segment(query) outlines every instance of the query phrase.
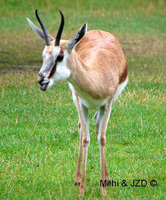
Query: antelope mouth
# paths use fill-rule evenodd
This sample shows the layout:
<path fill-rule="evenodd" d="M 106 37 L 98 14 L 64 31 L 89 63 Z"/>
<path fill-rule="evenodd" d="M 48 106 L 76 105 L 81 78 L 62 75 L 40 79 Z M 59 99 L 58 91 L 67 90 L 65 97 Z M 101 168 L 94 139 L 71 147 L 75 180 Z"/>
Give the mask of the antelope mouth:
<path fill-rule="evenodd" d="M 42 84 L 41 82 L 40 87 L 40 88 L 42 91 L 46 91 L 46 90 L 48 86 L 49 82 Z"/>

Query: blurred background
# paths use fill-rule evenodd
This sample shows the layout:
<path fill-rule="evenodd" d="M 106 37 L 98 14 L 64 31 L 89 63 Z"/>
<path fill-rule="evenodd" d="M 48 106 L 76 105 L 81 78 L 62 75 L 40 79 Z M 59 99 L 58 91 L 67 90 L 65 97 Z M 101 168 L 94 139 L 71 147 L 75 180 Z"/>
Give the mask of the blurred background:
<path fill-rule="evenodd" d="M 165 115 L 166 111 L 165 98 L 166 29 L 166 0 L 160 0 L 0 0 L 0 199 L 28 200 L 39 199 L 79 199 L 79 188 L 74 186 L 74 176 L 77 164 L 77 159 L 79 139 L 78 134 L 78 115 L 67 83 L 59 83 L 45 92 L 40 91 L 36 79 L 37 73 L 42 64 L 42 53 L 45 43 L 39 36 L 34 33 L 27 22 L 26 17 L 32 20 L 34 24 L 39 25 L 35 16 L 35 9 L 38 9 L 39 14 L 47 29 L 49 34 L 55 37 L 60 23 L 59 8 L 63 11 L 65 18 L 65 24 L 62 38 L 69 39 L 75 34 L 84 22 L 88 22 L 88 30 L 99 29 L 112 33 L 120 42 L 128 64 L 129 76 L 128 85 L 113 107 L 107 131 L 106 156 L 107 166 L 111 179 L 120 181 L 124 179 L 130 184 L 135 179 L 148 180 L 148 186 L 144 188 L 118 187 L 107 187 L 107 199 L 166 199 L 165 184 L 166 177 L 165 170 L 165 134 L 166 126 Z M 95 123 L 93 119 L 94 112 L 90 111 L 90 125 L 91 145 L 89 149 L 86 178 L 87 184 L 86 199 L 100 199 L 100 190 L 99 186 L 100 174 L 100 163 L 99 150 L 95 130 Z M 157 187 L 151 187 L 149 183 L 153 179 L 157 180 Z"/>
<path fill-rule="evenodd" d="M 1 0 L 0 5 L 0 69 L 12 68 L 13 69 L 33 68 L 41 64 L 41 55 L 44 45 L 43 41 L 33 32 L 26 21 L 26 17 L 30 18 L 38 27 L 39 25 L 35 17 L 35 9 L 38 9 L 40 15 L 48 31 L 52 36 L 56 36 L 57 31 L 60 21 L 59 8 L 63 11 L 65 18 L 65 27 L 63 33 L 62 38 L 69 39 L 79 28 L 84 22 L 88 22 L 88 30 L 97 29 L 104 30 L 110 32 L 119 39 L 126 54 L 129 56 L 133 53 L 138 56 L 144 56 L 150 54 L 164 55 L 165 30 L 166 32 L 165 19 L 165 6 L 166 4 L 164 0 L 125 0 L 127 1 L 119 0 L 120 1 L 112 0 L 78 0 L 80 1 L 74 0 L 71 1 L 65 0 L 34 1 L 30 0 Z"/>

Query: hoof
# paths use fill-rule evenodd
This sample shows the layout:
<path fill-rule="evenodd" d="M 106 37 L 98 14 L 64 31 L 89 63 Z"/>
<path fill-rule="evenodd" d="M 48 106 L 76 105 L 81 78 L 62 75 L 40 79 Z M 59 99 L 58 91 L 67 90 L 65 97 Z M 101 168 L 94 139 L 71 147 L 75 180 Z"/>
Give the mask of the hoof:
<path fill-rule="evenodd" d="M 75 182 L 74 185 L 76 186 L 80 186 L 80 182 Z"/>
<path fill-rule="evenodd" d="M 106 188 L 102 186 L 100 188 L 100 195 L 102 196 L 106 196 Z"/>
<path fill-rule="evenodd" d="M 80 185 L 80 187 L 79 191 L 80 195 L 84 196 L 85 194 L 85 185 Z"/>

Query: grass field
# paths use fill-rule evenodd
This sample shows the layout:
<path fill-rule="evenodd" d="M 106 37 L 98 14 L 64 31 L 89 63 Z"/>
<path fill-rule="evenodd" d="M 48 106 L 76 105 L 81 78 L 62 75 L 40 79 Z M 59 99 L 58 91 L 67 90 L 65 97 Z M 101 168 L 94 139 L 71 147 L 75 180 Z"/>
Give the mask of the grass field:
<path fill-rule="evenodd" d="M 109 174 L 111 179 L 121 181 L 126 180 L 129 186 L 107 187 L 107 195 L 104 199 L 161 199 L 165 199 L 166 193 L 165 189 L 166 181 L 165 167 L 166 163 L 165 138 L 166 122 L 165 118 L 166 112 L 165 98 L 166 28 L 165 24 L 166 18 L 166 2 L 162 0 L 149 0 L 145 1 L 141 0 L 114 1 L 108 0 L 99 1 L 91 0 L 69 1 L 65 0 L 47 1 L 1 0 L 0 5 L 0 91 L 0 199 L 26 200 L 67 199 L 80 199 L 78 187 L 74 187 L 74 178 L 77 162 L 78 146 L 79 142 L 77 128 L 78 121 L 77 112 L 73 103 L 67 83 L 59 83 L 46 92 L 40 92 L 36 80 L 37 72 L 42 63 L 41 55 L 44 44 L 29 27 L 25 19 L 27 16 L 37 25 L 34 12 L 37 7 L 50 34 L 55 35 L 60 19 L 58 8 L 62 9 L 66 18 L 66 22 L 63 37 L 67 39 L 71 37 L 86 20 L 90 29 L 102 29 L 110 32 L 120 40 L 128 63 L 129 71 L 129 82 L 127 87 L 113 107 L 107 131 L 106 157 Z M 86 179 L 86 199 L 101 199 L 99 190 L 100 170 L 99 147 L 98 147 L 92 110 L 90 114 L 90 127 L 91 143 L 88 156 Z M 135 179 L 146 179 L 149 184 L 145 187 L 130 187 L 129 184 Z M 157 187 L 150 186 L 150 180 L 157 179 Z"/>

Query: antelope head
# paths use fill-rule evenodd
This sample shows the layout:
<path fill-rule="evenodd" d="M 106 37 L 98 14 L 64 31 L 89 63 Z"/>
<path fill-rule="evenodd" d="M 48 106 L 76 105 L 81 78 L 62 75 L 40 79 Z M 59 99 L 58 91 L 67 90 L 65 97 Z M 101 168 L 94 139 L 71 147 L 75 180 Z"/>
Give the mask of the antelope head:
<path fill-rule="evenodd" d="M 61 46 L 60 47 L 60 42 L 63 29 L 64 25 L 64 16 L 61 10 L 59 10 L 61 17 L 61 22 L 56 36 L 55 39 L 47 33 L 47 31 L 45 27 L 38 14 L 38 13 L 37 9 L 35 12 L 36 16 L 37 19 L 42 29 L 41 29 L 36 26 L 27 18 L 28 22 L 31 27 L 45 42 L 45 47 L 42 54 L 43 60 L 43 64 L 38 74 L 37 79 L 38 82 L 42 91 L 45 91 L 53 85 L 58 82 L 62 80 L 65 80 L 70 77 L 70 71 L 67 66 L 67 60 L 70 55 L 71 52 L 75 45 L 79 42 L 86 32 L 87 28 L 87 24 L 85 23 L 79 30 L 76 35 L 72 37 L 69 41 L 66 42 L 66 44 L 65 48 Z"/>

